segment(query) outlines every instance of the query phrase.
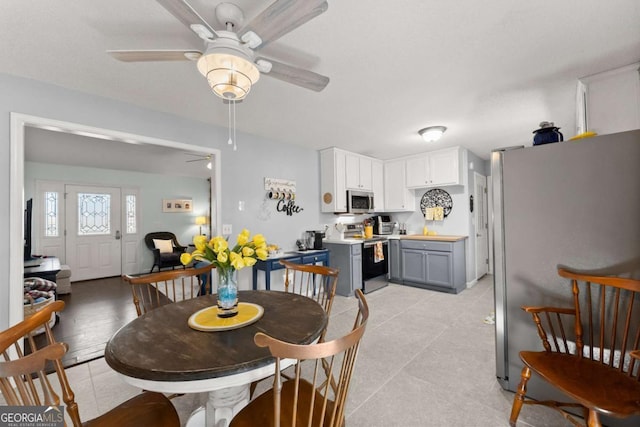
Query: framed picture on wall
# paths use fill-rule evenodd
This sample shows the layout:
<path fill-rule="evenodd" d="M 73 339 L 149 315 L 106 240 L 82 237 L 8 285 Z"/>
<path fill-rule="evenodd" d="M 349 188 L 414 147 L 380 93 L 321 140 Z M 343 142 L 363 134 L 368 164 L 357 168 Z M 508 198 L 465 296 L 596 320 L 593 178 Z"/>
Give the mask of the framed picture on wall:
<path fill-rule="evenodd" d="M 192 199 L 162 199 L 162 211 L 166 213 L 188 212 L 192 211 Z"/>

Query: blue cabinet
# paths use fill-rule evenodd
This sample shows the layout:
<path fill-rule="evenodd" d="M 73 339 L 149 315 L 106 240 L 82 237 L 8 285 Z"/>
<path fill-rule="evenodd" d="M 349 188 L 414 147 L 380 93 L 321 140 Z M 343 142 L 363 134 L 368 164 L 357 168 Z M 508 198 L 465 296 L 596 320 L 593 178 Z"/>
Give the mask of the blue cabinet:
<path fill-rule="evenodd" d="M 329 262 L 329 250 L 312 250 L 314 251 L 302 252 L 287 252 L 282 255 L 271 258 L 271 257 L 263 261 L 259 259 L 253 267 L 253 289 L 257 291 L 257 281 L 258 271 L 263 271 L 265 274 L 265 286 L 266 290 L 270 290 L 270 280 L 271 272 L 274 271 L 284 269 L 284 266 L 279 262 L 282 260 L 286 260 L 294 263 L 303 264 L 315 264 L 319 263 L 326 266 Z"/>

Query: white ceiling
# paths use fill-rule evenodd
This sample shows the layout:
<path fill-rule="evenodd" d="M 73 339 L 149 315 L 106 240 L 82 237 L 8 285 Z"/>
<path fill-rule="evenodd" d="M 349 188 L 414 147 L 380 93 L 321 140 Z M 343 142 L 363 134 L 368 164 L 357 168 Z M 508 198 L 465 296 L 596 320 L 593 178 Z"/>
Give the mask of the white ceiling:
<path fill-rule="evenodd" d="M 32 162 L 49 163 L 67 165 L 80 165 L 86 167 L 180 176 L 187 176 L 205 178 L 211 177 L 212 171 L 207 168 L 210 158 L 206 153 L 190 152 L 157 145 L 121 142 L 113 140 L 107 140 L 73 134 L 30 127 L 25 127 L 25 159 Z"/>
<path fill-rule="evenodd" d="M 542 120 L 554 121 L 568 137 L 575 133 L 575 85 L 577 78 L 640 61 L 640 0 L 547 0 L 531 1 L 495 0 L 490 2 L 415 0 L 394 1 L 370 0 L 329 0 L 329 10 L 260 51 L 265 56 L 331 77 L 326 90 L 318 93 L 263 76 L 243 103 L 237 107 L 237 130 L 279 141 L 318 149 L 334 146 L 384 159 L 460 144 L 487 159 L 492 148 L 532 142 L 532 132 Z M 3 0 L 0 4 L 0 72 L 22 76 L 222 126 L 227 126 L 227 107 L 209 90 L 206 80 L 197 72 L 195 63 L 121 63 L 104 53 L 110 49 L 202 49 L 200 40 L 156 2 L 121 0 L 67 0 L 45 1 Z M 446 125 L 449 129 L 441 141 L 428 146 L 421 141 L 416 131 L 430 125 Z M 267 6 L 269 1 L 235 0 L 249 20 Z M 220 1 L 194 0 L 190 3 L 213 25 L 213 8 Z"/>

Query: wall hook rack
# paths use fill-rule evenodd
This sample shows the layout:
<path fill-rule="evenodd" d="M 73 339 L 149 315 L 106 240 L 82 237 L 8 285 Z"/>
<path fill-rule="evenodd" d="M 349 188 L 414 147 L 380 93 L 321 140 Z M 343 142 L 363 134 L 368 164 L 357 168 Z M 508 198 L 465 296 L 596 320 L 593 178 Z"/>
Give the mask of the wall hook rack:
<path fill-rule="evenodd" d="M 267 192 L 267 198 L 274 200 L 295 200 L 296 193 L 296 182 L 289 180 L 272 178 L 268 178 L 264 177 L 264 188 Z"/>

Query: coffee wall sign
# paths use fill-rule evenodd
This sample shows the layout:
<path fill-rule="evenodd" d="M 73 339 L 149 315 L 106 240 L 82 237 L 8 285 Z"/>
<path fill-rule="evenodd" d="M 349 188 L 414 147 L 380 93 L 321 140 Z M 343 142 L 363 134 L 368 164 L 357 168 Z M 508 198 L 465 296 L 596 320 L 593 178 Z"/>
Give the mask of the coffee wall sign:
<path fill-rule="evenodd" d="M 295 200 L 279 200 L 276 208 L 278 212 L 284 212 L 286 215 L 291 216 L 295 213 L 299 213 L 299 212 L 303 211 L 303 208 L 295 204 Z"/>

